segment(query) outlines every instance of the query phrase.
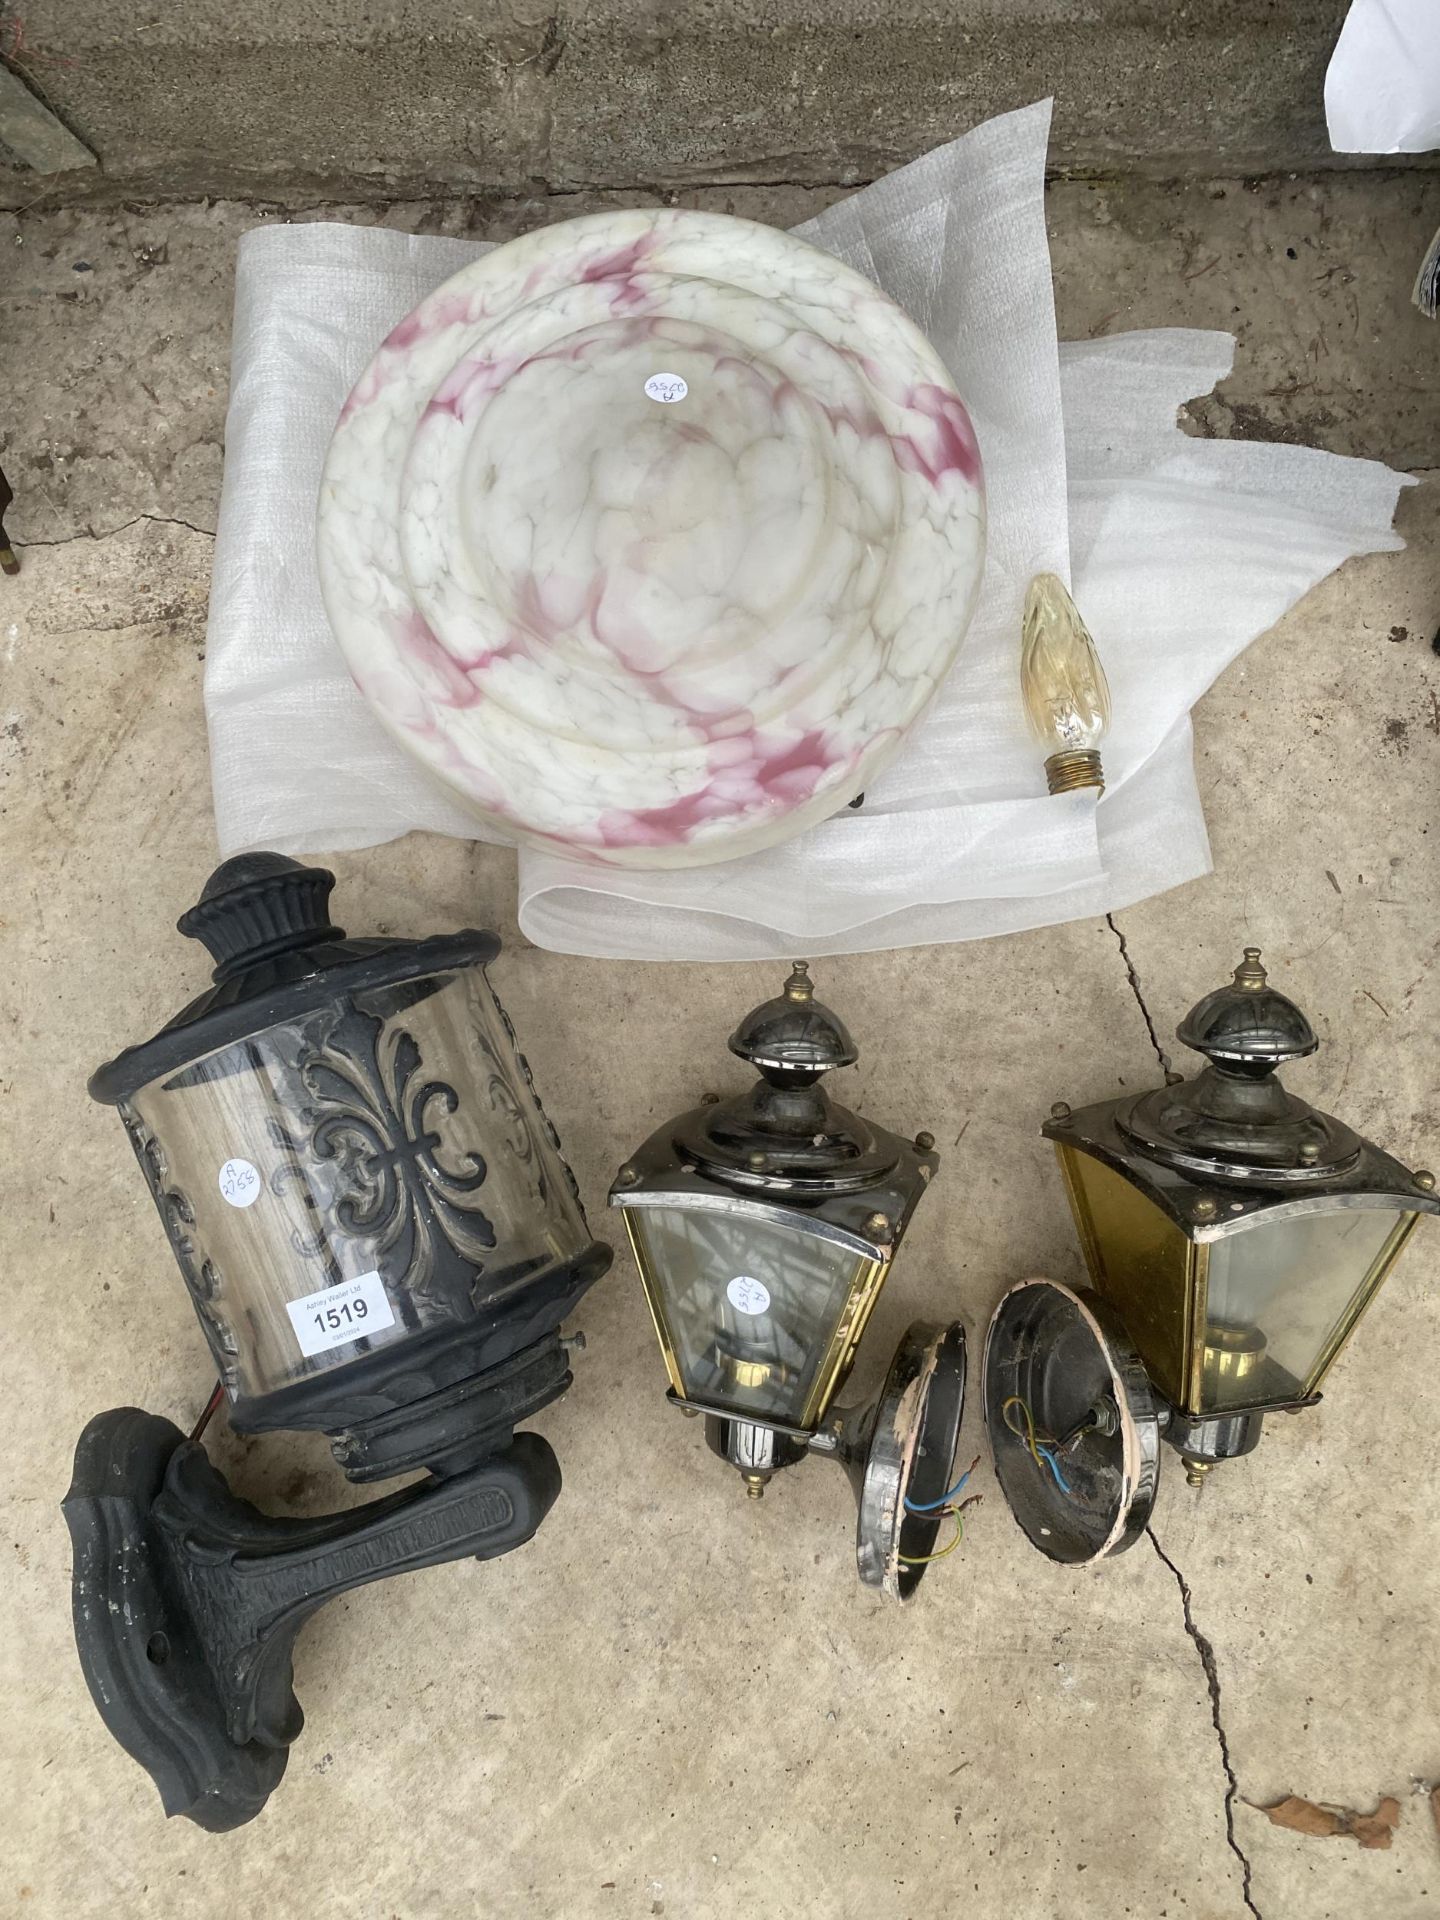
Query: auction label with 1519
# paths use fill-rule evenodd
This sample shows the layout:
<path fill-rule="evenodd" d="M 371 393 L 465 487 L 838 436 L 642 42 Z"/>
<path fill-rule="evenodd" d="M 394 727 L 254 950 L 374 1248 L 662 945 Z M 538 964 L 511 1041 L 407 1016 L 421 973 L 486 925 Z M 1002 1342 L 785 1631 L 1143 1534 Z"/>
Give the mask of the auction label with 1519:
<path fill-rule="evenodd" d="M 395 1325 L 394 1315 L 379 1272 L 371 1271 L 285 1304 L 303 1356 L 310 1357 L 359 1340 Z"/>

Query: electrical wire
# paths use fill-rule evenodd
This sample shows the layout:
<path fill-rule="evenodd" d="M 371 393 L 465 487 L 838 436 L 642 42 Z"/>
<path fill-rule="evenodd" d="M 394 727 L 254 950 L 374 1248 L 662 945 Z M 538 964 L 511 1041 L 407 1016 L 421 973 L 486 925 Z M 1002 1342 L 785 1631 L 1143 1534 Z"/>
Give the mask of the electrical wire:
<path fill-rule="evenodd" d="M 199 1443 L 210 1421 L 222 1402 L 223 1396 L 223 1385 L 218 1379 L 209 1398 L 190 1435 L 191 1443 Z"/>
<path fill-rule="evenodd" d="M 1071 1488 L 1061 1471 L 1053 1448 L 1042 1444 L 1040 1448 L 1040 1452 L 1056 1483 L 1061 1492 L 1069 1497 L 1071 1493 Z"/>
<path fill-rule="evenodd" d="M 979 1464 L 981 1457 L 977 1454 L 967 1470 L 949 1491 L 933 1502 L 919 1503 L 906 1498 L 904 1505 L 907 1513 L 920 1514 L 941 1510 L 947 1507 L 963 1489 Z"/>
<path fill-rule="evenodd" d="M 983 1495 L 975 1493 L 957 1506 L 947 1506 L 942 1510 L 941 1519 L 947 1516 L 955 1518 L 956 1528 L 954 1536 L 943 1548 L 926 1555 L 896 1555 L 900 1565 L 922 1566 L 944 1558 L 955 1551 L 964 1538 L 964 1514 L 967 1509 L 982 1502 Z M 974 1470 L 973 1465 L 965 1477 Z"/>
<path fill-rule="evenodd" d="M 1023 1396 L 1011 1395 L 1002 1404 L 1002 1416 L 1007 1427 L 1015 1436 L 1023 1439 L 1037 1466 L 1048 1468 L 1059 1490 L 1069 1497 L 1072 1491 L 1059 1465 L 1056 1453 L 1059 1444 L 1052 1436 L 1038 1432 L 1030 1406 Z M 1015 1424 L 1011 1417 L 1011 1409 L 1018 1407 L 1023 1421 L 1023 1428 Z"/>
<path fill-rule="evenodd" d="M 956 1530 L 954 1536 L 943 1548 L 926 1555 L 897 1555 L 900 1564 L 910 1566 L 923 1566 L 947 1557 L 961 1544 L 964 1536 L 964 1524 L 962 1511 L 957 1508 L 950 1508 L 945 1510 L 956 1520 Z"/>

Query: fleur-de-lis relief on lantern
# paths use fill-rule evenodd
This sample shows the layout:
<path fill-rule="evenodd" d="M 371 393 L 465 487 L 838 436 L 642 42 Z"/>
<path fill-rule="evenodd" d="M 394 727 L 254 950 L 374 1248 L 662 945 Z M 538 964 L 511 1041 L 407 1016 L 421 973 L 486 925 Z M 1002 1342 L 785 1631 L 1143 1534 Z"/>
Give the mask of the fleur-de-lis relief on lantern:
<path fill-rule="evenodd" d="M 468 1300 L 475 1272 L 497 1242 L 493 1223 L 474 1197 L 487 1181 L 488 1165 L 481 1153 L 454 1140 L 449 1123 L 462 1104 L 452 1085 L 426 1074 L 419 1044 L 406 1028 L 392 1026 L 387 1034 L 382 1018 L 357 1010 L 345 1014 L 330 1009 L 316 1016 L 314 1043 L 300 1063 L 300 1079 L 310 1101 L 293 1116 L 304 1131 L 299 1139 L 277 1122 L 272 1130 L 277 1147 L 334 1169 L 333 1220 L 342 1233 L 365 1239 L 383 1269 L 415 1296 L 441 1302 L 455 1289 L 457 1307 Z M 272 1177 L 282 1183 L 295 1175 L 288 1161 Z"/>

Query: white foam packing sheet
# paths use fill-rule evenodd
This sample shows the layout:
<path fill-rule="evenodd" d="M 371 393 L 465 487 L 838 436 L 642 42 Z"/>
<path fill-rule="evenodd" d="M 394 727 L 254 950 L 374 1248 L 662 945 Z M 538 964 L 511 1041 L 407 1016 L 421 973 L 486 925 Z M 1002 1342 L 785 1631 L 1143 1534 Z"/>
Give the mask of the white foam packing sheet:
<path fill-rule="evenodd" d="M 1043 198 L 1048 102 L 994 120 L 829 210 L 797 232 L 878 281 L 930 334 L 972 411 L 986 472 L 991 526 L 981 605 L 945 689 L 863 804 L 770 851 L 716 866 L 661 872 L 612 869 L 520 848 L 519 924 L 536 945 L 595 956 L 653 959 L 743 959 L 828 954 L 980 937 L 1112 911 L 1209 871 L 1209 850 L 1192 762 L 1189 710 L 1226 664 L 1346 557 L 1402 545 L 1391 525 L 1402 477 L 1380 465 L 1281 444 L 1199 441 L 1179 430 L 1176 409 L 1228 372 L 1234 348 L 1229 334 L 1162 330 L 1064 346 L 1057 344 Z M 328 628 L 315 573 L 314 516 L 324 452 L 344 398 L 383 337 L 426 293 L 486 249 L 478 243 L 319 223 L 259 228 L 240 243 L 223 497 L 216 544 L 205 684 L 218 838 L 224 854 L 264 845 L 294 854 L 375 844 L 414 829 L 499 840 L 402 753 L 359 698 Z M 1041 752 L 1025 730 L 1018 692 L 1019 621 L 1028 579 L 1047 568 L 1069 579 L 1106 660 L 1116 716 L 1105 750 L 1106 794 L 1046 795 Z"/>
<path fill-rule="evenodd" d="M 1335 45 L 1325 79 L 1324 96 L 1331 145 L 1337 152 L 1390 154 L 1424 152 L 1440 147 L 1440 0 L 1353 0 Z"/>

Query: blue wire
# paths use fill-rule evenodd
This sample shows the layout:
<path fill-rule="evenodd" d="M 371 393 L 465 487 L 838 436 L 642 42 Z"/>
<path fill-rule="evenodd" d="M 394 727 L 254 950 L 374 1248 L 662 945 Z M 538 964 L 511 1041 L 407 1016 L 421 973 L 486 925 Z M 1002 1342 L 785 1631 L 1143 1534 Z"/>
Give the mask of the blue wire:
<path fill-rule="evenodd" d="M 950 1490 L 939 1499 L 929 1503 L 916 1503 L 907 1498 L 904 1503 L 906 1511 L 919 1514 L 933 1512 L 943 1507 L 955 1498 L 963 1489 L 974 1470 L 972 1466 Z"/>
<path fill-rule="evenodd" d="M 1069 1497 L 1071 1490 L 1061 1471 L 1053 1450 L 1047 1446 L 1041 1445 L 1038 1449 L 1049 1467 L 1059 1489 Z"/>

